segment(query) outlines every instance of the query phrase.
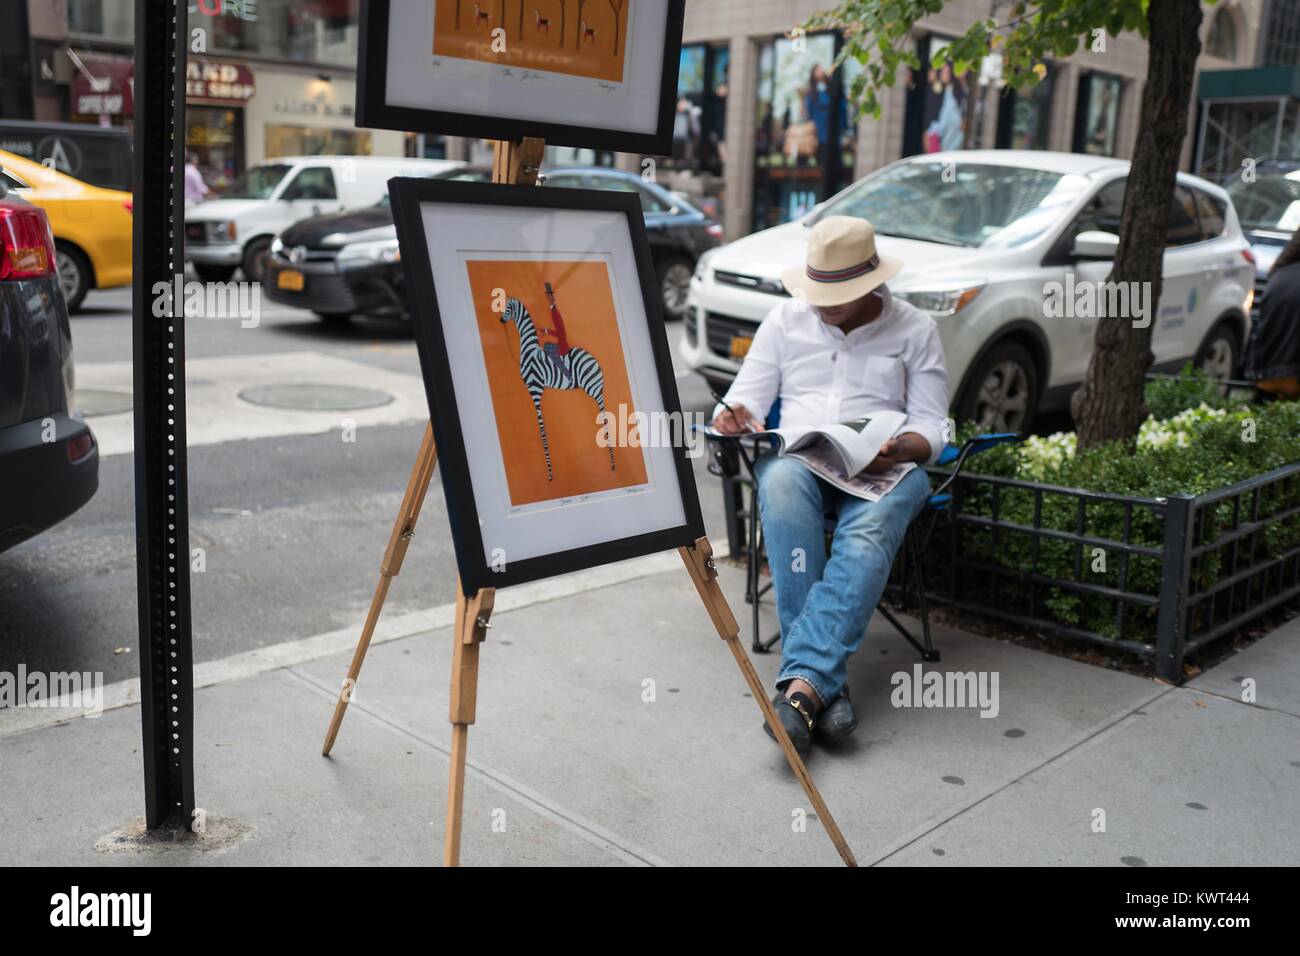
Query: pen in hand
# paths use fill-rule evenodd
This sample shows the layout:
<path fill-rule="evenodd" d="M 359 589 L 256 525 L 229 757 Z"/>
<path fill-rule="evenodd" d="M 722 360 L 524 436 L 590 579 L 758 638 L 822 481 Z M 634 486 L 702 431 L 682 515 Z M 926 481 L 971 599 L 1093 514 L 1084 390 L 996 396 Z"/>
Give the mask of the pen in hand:
<path fill-rule="evenodd" d="M 741 416 L 714 390 L 710 388 L 710 393 L 717 403 L 722 405 L 725 410 L 731 414 L 733 420 L 738 424 L 742 424 Z M 757 427 L 754 422 L 753 417 L 747 414 L 743 424 L 744 429 L 751 433 L 759 433 L 763 431 L 762 427 Z"/>

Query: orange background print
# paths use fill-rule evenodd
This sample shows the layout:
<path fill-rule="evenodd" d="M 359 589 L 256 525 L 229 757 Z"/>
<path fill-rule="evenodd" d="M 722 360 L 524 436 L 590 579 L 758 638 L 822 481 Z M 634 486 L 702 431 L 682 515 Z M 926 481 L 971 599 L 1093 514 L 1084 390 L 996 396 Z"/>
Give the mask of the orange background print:
<path fill-rule="evenodd" d="M 617 82 L 623 82 L 627 34 L 633 0 L 476 0 L 438 0 L 434 24 L 433 51 L 435 55 Z M 497 53 L 492 50 L 492 30 L 505 27 L 505 49 Z"/>
<path fill-rule="evenodd" d="M 466 263 L 512 506 L 646 484 L 647 476 L 642 447 L 614 447 L 615 469 L 610 468 L 609 449 L 598 444 L 598 405 L 581 389 L 544 391 L 541 405 L 551 454 L 553 480 L 549 480 L 535 408 L 519 369 L 519 336 L 514 322 L 502 322 L 503 314 L 494 310 L 494 290 L 504 290 L 504 299 L 519 298 L 528 310 L 542 343 L 556 339 L 539 330 L 553 327 L 544 283 L 551 282 L 570 347 L 589 351 L 601 365 L 612 442 L 617 442 L 620 413 L 630 417 L 634 409 L 607 266 L 600 261 L 536 261 L 473 260 Z"/>

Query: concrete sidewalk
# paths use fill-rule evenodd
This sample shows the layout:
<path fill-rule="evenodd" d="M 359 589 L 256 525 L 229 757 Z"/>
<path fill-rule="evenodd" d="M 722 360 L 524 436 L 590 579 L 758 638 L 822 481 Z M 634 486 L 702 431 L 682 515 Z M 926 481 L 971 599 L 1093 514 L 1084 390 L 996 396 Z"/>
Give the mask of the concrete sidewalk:
<path fill-rule="evenodd" d="M 925 668 L 998 674 L 998 716 L 983 718 L 976 709 L 893 707 L 891 674 L 912 671 L 918 656 L 879 619 L 849 670 L 861 727 L 842 750 L 814 749 L 808 766 L 861 864 L 1263 865 L 1300 863 L 1300 619 L 1180 689 L 944 628 L 936 629 L 943 662 Z M 477 723 L 471 732 L 462 858 L 465 865 L 788 864 L 838 865 L 838 856 L 809 809 L 806 831 L 796 826 L 808 803 L 777 748 L 761 731 L 758 709 L 674 554 L 635 565 L 594 590 L 563 579 L 512 598 L 502 591 L 482 659 Z M 320 757 L 320 744 L 354 638 L 340 633 L 234 665 L 209 667 L 196 698 L 196 793 L 210 819 L 231 818 L 247 830 L 222 848 L 104 852 L 95 843 L 142 813 L 140 715 L 134 704 L 52 725 L 49 715 L 0 714 L 0 772 L 8 785 L 0 809 L 0 864 L 440 864 L 448 765 L 450 620 L 440 611 L 423 619 L 438 626 L 373 645 L 332 758 Z M 747 623 L 741 572 L 723 566 L 721 579 L 738 618 Z M 770 684 L 780 659 L 755 656 L 760 676 Z M 1258 704 L 1240 703 L 1241 679 L 1258 684 Z M 1102 810 L 1106 832 L 1092 832 Z"/>

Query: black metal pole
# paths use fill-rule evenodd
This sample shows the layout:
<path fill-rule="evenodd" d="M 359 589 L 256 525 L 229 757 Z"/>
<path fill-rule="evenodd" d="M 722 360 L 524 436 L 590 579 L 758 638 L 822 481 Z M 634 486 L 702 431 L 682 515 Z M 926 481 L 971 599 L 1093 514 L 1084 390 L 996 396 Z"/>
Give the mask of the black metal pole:
<path fill-rule="evenodd" d="M 193 766 L 193 694 L 186 455 L 183 298 L 156 291 L 174 288 L 175 277 L 183 274 L 185 52 L 187 31 L 187 0 L 136 0 L 133 282 L 134 442 L 138 596 L 146 822 L 149 829 L 189 829 L 194 807 Z"/>
<path fill-rule="evenodd" d="M 1194 500 L 1190 495 L 1170 495 L 1166 500 L 1162 579 L 1159 597 L 1155 654 L 1155 672 L 1157 677 L 1174 684 L 1183 683 L 1184 648 L 1187 626 L 1187 601 L 1189 592 L 1192 539 L 1192 507 Z"/>

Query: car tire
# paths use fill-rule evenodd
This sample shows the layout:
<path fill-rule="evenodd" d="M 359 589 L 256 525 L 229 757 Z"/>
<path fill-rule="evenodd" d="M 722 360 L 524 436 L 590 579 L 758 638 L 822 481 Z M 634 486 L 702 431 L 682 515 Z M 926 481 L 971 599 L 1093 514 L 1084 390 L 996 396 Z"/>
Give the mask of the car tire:
<path fill-rule="evenodd" d="M 65 299 L 67 311 L 71 315 L 79 310 L 87 293 L 93 284 L 93 275 L 89 261 L 81 250 L 66 242 L 56 242 L 56 274 Z"/>
<path fill-rule="evenodd" d="M 1032 424 L 1038 408 L 1040 373 L 1036 362 L 1027 349 L 1014 341 L 1006 341 L 994 346 L 984 355 L 969 375 L 956 405 L 958 424 L 975 422 L 982 432 L 1006 432 L 1025 433 Z"/>
<path fill-rule="evenodd" d="M 1236 330 L 1229 321 L 1221 321 L 1209 332 L 1198 350 L 1194 359 L 1194 366 L 1213 379 L 1232 379 L 1236 376 L 1241 358 L 1241 345 Z"/>
<path fill-rule="evenodd" d="M 331 325 L 340 326 L 349 324 L 353 317 L 352 313 L 334 313 L 314 312 L 315 315 L 324 322 Z"/>
<path fill-rule="evenodd" d="M 269 256 L 271 239 L 266 237 L 262 237 L 250 241 L 245 248 L 241 265 L 244 276 L 248 281 L 262 282 L 265 278 L 266 270 L 266 260 Z"/>
<path fill-rule="evenodd" d="M 237 267 L 193 264 L 194 273 L 201 282 L 227 282 L 233 277 Z"/>
<path fill-rule="evenodd" d="M 665 319 L 671 321 L 681 320 L 686 314 L 688 292 L 695 268 L 689 259 L 682 257 L 672 257 L 660 263 L 656 270 Z"/>

